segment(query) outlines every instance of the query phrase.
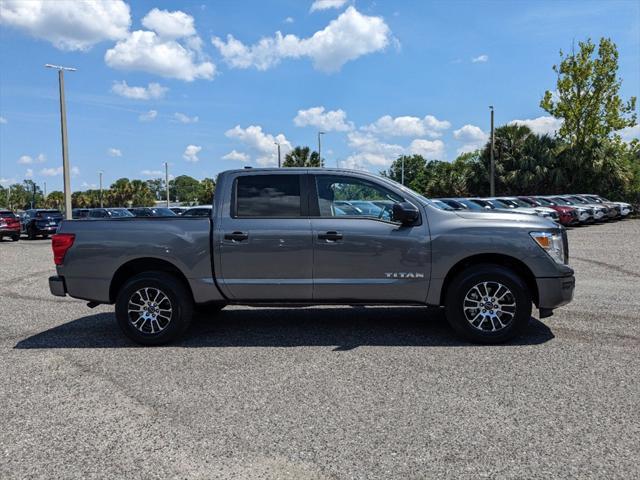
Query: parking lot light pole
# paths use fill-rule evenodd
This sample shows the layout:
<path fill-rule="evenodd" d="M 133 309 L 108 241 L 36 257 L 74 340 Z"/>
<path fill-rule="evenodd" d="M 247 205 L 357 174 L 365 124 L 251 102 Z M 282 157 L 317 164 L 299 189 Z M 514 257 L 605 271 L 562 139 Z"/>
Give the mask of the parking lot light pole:
<path fill-rule="evenodd" d="M 273 143 L 276 145 L 277 145 L 278 159 L 278 168 L 281 168 L 281 148 L 280 143 L 276 142 Z"/>
<path fill-rule="evenodd" d="M 68 220 L 72 219 L 71 205 L 70 172 L 68 154 L 68 141 L 67 136 L 66 113 L 64 86 L 64 71 L 76 71 L 76 69 L 72 67 L 66 67 L 57 65 L 47 64 L 46 63 L 45 68 L 50 68 L 55 69 L 58 71 L 61 126 L 62 147 L 63 165 L 63 175 L 65 206 L 65 218 Z"/>
<path fill-rule="evenodd" d="M 324 162 L 322 161 L 321 150 L 321 135 L 323 135 L 326 133 L 323 131 L 319 131 L 318 134 L 318 153 L 319 157 L 320 167 L 324 167 Z"/>
<path fill-rule="evenodd" d="M 401 184 L 404 185 L 405 181 L 405 157 L 406 156 L 402 155 L 401 160 Z"/>
<path fill-rule="evenodd" d="M 490 196 L 493 197 L 495 196 L 495 169 L 494 146 L 495 139 L 494 136 L 494 107 L 489 105 L 490 111 L 490 126 L 491 130 L 490 145 Z"/>
<path fill-rule="evenodd" d="M 99 171 L 99 182 L 100 202 L 100 207 L 103 208 L 104 208 L 103 203 L 103 186 L 102 181 L 103 175 L 103 171 Z"/>
<path fill-rule="evenodd" d="M 165 162 L 165 177 L 166 197 L 166 206 L 168 209 L 169 205 L 169 181 L 168 166 L 168 162 Z"/>

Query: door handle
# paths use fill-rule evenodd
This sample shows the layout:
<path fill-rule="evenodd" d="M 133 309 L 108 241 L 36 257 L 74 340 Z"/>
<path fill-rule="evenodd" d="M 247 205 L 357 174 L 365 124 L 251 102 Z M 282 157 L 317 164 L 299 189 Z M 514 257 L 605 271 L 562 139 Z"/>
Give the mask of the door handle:
<path fill-rule="evenodd" d="M 225 240 L 230 240 L 236 242 L 247 240 L 249 236 L 246 232 L 235 231 L 235 232 L 225 234 L 224 237 Z"/>
<path fill-rule="evenodd" d="M 332 241 L 336 241 L 344 239 L 342 233 L 335 231 L 329 231 L 323 234 L 318 234 L 318 239 L 323 240 Z"/>

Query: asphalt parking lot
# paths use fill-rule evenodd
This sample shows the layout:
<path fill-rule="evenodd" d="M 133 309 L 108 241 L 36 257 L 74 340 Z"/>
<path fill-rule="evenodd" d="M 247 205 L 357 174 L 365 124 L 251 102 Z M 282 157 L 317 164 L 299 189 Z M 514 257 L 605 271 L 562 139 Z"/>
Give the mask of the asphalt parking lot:
<path fill-rule="evenodd" d="M 49 240 L 0 243 L 0 402 L 0 478 L 337 478 L 638 478 L 640 474 L 640 219 L 570 230 L 570 260 L 577 273 L 576 300 L 543 322 L 533 318 L 529 335 L 503 346 L 475 346 L 458 341 L 439 311 L 422 308 L 365 308 L 343 307 L 294 309 L 229 307 L 216 317 L 198 316 L 184 342 L 167 347 L 141 348 L 127 341 L 117 328 L 111 307 L 87 308 L 82 301 L 50 296 L 46 279 L 54 271 Z"/>

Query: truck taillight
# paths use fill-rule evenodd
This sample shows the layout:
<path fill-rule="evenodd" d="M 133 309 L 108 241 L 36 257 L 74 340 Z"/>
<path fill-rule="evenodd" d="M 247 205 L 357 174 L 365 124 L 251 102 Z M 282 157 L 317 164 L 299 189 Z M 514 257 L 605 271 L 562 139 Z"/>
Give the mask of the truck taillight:
<path fill-rule="evenodd" d="M 59 234 L 54 234 L 52 237 L 52 248 L 54 256 L 54 263 L 57 265 L 62 265 L 64 260 L 65 255 L 68 249 L 73 245 L 75 238 L 75 234 L 65 233 L 61 233 Z"/>

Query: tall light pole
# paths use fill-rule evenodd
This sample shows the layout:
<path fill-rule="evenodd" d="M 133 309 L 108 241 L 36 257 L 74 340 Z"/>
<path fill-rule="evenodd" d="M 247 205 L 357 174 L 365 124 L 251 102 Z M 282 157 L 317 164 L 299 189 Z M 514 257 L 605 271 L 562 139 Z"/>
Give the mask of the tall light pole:
<path fill-rule="evenodd" d="M 47 192 L 47 185 L 45 180 L 44 185 L 44 199 L 46 202 Z"/>
<path fill-rule="evenodd" d="M 280 143 L 276 142 L 273 143 L 276 145 L 277 145 L 278 159 L 278 168 L 281 168 L 281 148 Z"/>
<path fill-rule="evenodd" d="M 323 135 L 326 133 L 323 131 L 319 131 L 318 134 L 318 153 L 319 157 L 320 167 L 324 167 L 324 165 L 321 154 L 321 135 Z"/>
<path fill-rule="evenodd" d="M 403 154 L 401 157 L 401 184 L 404 185 L 405 181 L 405 157 Z"/>
<path fill-rule="evenodd" d="M 495 196 L 495 169 L 494 146 L 495 141 L 494 134 L 494 107 L 489 105 L 490 111 L 490 124 L 491 128 L 490 149 L 490 195 L 491 197 Z"/>
<path fill-rule="evenodd" d="M 104 208 L 103 201 L 103 186 L 102 182 L 103 176 L 103 171 L 99 171 L 99 182 L 100 202 L 100 207 L 103 208 Z"/>
<path fill-rule="evenodd" d="M 168 209 L 169 205 L 169 181 L 168 166 L 168 162 L 165 162 L 165 177 L 166 197 L 166 206 Z"/>
<path fill-rule="evenodd" d="M 66 67 L 57 65 L 47 64 L 46 63 L 45 68 L 52 68 L 58 71 L 61 126 L 62 151 L 63 161 L 63 175 L 65 206 L 65 218 L 68 220 L 72 219 L 70 175 L 68 152 L 68 147 L 65 98 L 64 87 L 64 71 L 76 71 L 76 69 L 72 67 Z"/>

